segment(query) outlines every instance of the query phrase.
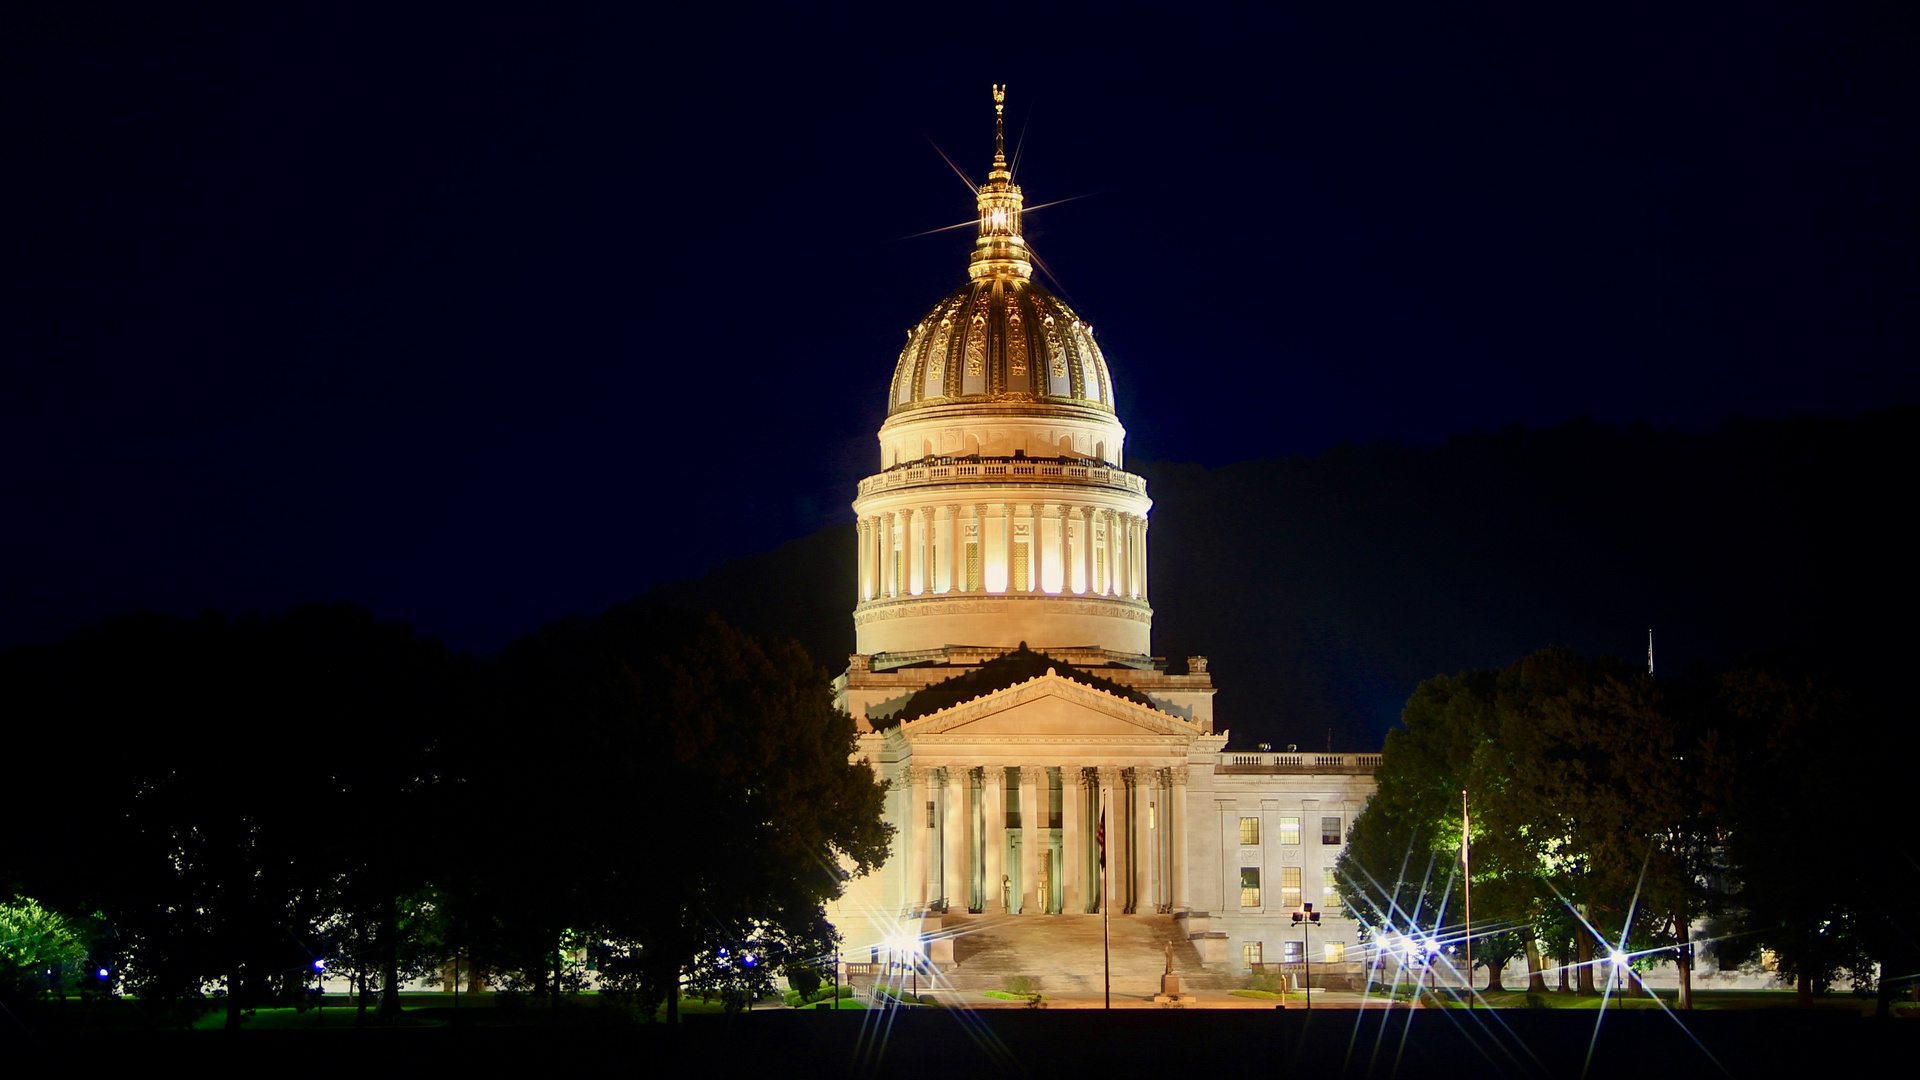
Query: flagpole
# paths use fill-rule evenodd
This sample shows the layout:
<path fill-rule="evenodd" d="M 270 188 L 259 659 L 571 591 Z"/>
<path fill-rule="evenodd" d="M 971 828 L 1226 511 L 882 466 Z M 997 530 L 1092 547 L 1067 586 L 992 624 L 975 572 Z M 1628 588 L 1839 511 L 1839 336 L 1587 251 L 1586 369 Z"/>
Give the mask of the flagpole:
<path fill-rule="evenodd" d="M 1471 917 L 1470 825 L 1467 790 L 1462 788 L 1462 830 L 1463 896 L 1464 900 L 1466 981 L 1467 1008 L 1473 1008 L 1473 973 Z"/>

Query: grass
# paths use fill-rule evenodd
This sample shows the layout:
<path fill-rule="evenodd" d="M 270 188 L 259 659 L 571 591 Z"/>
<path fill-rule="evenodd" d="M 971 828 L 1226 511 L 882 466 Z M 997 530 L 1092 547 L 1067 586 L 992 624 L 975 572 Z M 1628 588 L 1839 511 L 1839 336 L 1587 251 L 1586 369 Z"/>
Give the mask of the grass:
<path fill-rule="evenodd" d="M 1285 1001 L 1286 999 L 1284 994 L 1266 990 L 1254 989 L 1231 990 L 1230 995 L 1258 1000 Z"/>
<path fill-rule="evenodd" d="M 1015 1001 L 1027 1003 L 1034 1003 L 1048 1000 L 1045 995 L 1036 993 L 1025 993 L 997 990 L 983 991 L 983 996 L 1000 1000 Z"/>
<path fill-rule="evenodd" d="M 1693 991 L 1693 1008 L 1700 1011 L 1715 1010 L 1792 1009 L 1798 1008 L 1798 995 L 1792 990 L 1697 990 Z M 1607 1009 L 1645 1010 L 1677 1007 L 1677 990 L 1657 989 L 1657 1001 L 1638 994 L 1630 996 L 1617 993 L 1606 999 L 1601 994 L 1581 995 L 1553 991 L 1533 996 L 1553 1009 L 1599 1010 L 1604 1002 Z M 1817 1010 L 1861 1012 L 1872 1013 L 1875 999 L 1847 994 L 1816 995 L 1812 1006 Z M 1481 994 L 1480 1000 L 1496 1008 L 1529 1008 L 1525 990 L 1508 990 Z M 1465 1004 L 1444 993 L 1438 997 L 1442 1007 L 1465 1008 Z M 1895 1003 L 1896 1014 L 1912 1015 L 1905 1009 Z M 1430 1004 L 1435 1000 L 1432 995 L 1423 995 L 1423 1001 Z"/>

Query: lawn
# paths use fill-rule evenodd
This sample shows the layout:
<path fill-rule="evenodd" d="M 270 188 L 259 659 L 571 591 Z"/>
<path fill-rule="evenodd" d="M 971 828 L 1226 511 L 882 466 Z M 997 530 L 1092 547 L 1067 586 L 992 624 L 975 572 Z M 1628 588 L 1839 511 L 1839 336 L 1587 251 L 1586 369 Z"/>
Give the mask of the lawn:
<path fill-rule="evenodd" d="M 1693 1008 L 1699 1010 L 1794 1009 L 1798 1007 L 1797 993 L 1790 990 L 1696 990 L 1693 994 Z M 1552 992 L 1536 996 L 1552 1009 L 1599 1010 L 1604 1004 L 1607 1009 L 1677 1009 L 1677 990 L 1655 990 L 1657 1000 L 1638 995 L 1629 996 L 1617 993 L 1609 997 Z M 1846 993 L 1815 996 L 1814 1009 L 1872 1013 L 1875 999 Z M 1481 995 L 1481 1000 L 1497 1008 L 1529 1008 L 1525 991 L 1500 991 Z M 1896 1014 L 1913 1015 L 1913 1004 L 1895 1002 Z M 1444 995 L 1440 998 L 1445 1008 L 1465 1008 L 1464 1004 Z M 1433 998 L 1422 999 L 1430 1004 Z"/>

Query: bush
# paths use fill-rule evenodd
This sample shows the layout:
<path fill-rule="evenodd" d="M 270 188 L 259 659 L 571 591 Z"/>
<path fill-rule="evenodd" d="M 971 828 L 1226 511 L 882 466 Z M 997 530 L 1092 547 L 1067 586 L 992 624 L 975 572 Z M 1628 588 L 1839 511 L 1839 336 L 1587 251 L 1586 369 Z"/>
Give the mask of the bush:
<path fill-rule="evenodd" d="M 1525 997 L 1524 1002 L 1526 1009 L 1549 1009 L 1553 1007 L 1550 1001 L 1542 994 L 1529 992 Z"/>

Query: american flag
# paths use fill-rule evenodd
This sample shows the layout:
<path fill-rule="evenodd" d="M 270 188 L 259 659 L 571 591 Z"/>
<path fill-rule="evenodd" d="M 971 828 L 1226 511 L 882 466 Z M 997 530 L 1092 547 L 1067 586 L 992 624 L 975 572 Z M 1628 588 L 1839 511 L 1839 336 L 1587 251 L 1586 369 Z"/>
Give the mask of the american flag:
<path fill-rule="evenodd" d="M 1102 809 L 1098 821 L 1096 831 L 1096 840 L 1100 868 L 1104 869 L 1106 865 L 1106 842 L 1104 818 L 1104 809 Z"/>

